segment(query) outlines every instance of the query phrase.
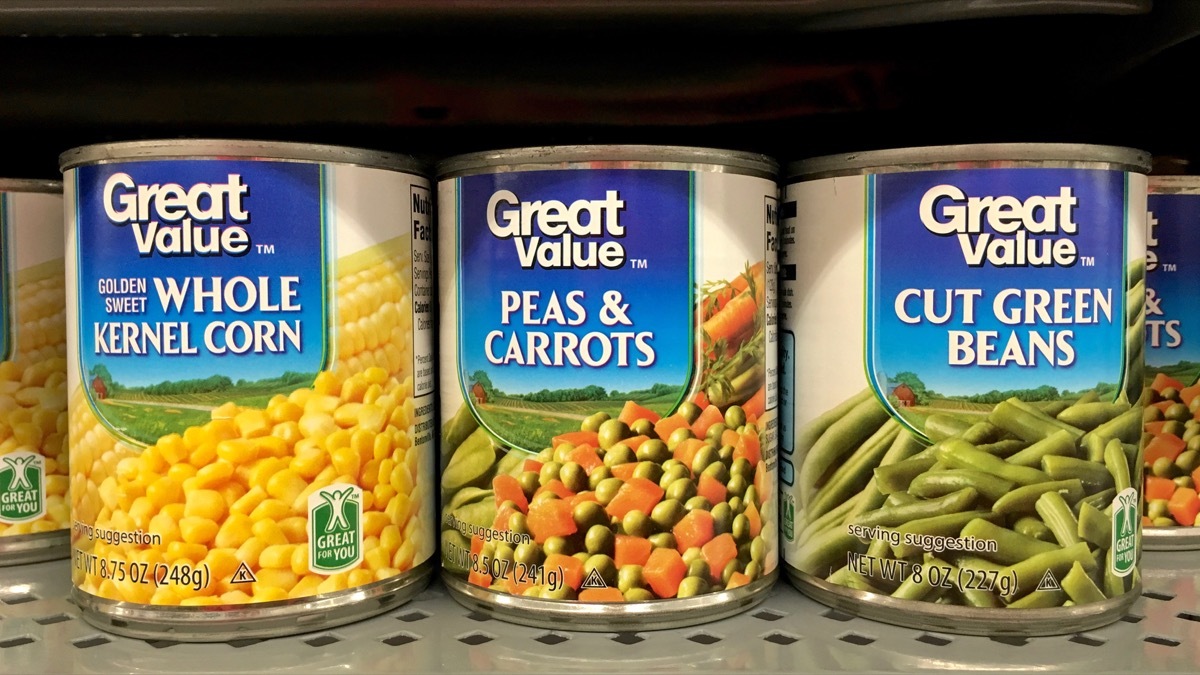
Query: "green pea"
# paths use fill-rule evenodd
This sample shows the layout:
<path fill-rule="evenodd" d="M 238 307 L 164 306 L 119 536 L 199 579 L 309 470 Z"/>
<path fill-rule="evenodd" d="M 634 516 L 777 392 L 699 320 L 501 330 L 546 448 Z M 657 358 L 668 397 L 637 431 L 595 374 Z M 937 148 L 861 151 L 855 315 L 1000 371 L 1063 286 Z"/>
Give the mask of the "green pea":
<path fill-rule="evenodd" d="M 1162 433 L 1166 434 L 1170 434 L 1180 438 L 1186 433 L 1186 427 L 1181 421 L 1173 420 L 1164 423 L 1162 430 Z"/>
<path fill-rule="evenodd" d="M 480 559 L 486 559 L 490 560 L 495 554 L 496 546 L 496 542 L 487 542 L 481 547 L 479 555 L 480 555 Z"/>
<path fill-rule="evenodd" d="M 744 480 L 749 481 L 753 476 L 755 469 L 745 457 L 734 460 L 731 466 L 730 471 L 731 476 L 741 476 Z"/>
<path fill-rule="evenodd" d="M 644 588 L 646 585 L 643 574 L 643 567 L 639 565 L 625 565 L 619 569 L 618 576 L 617 587 L 624 593 L 635 588 Z"/>
<path fill-rule="evenodd" d="M 610 420 L 610 416 L 606 413 L 602 412 L 598 412 L 584 419 L 581 425 L 581 431 L 592 432 L 598 432 L 602 424 Z"/>
<path fill-rule="evenodd" d="M 728 467 L 732 466 L 734 460 L 733 457 L 735 453 L 735 448 L 730 445 L 723 445 L 718 451 L 718 458 L 721 463 Z"/>
<path fill-rule="evenodd" d="M 622 531 L 627 535 L 641 537 L 647 537 L 654 533 L 654 523 L 646 514 L 639 510 L 634 509 L 629 511 L 622 519 Z"/>
<path fill-rule="evenodd" d="M 588 486 L 588 477 L 586 472 L 580 464 L 573 462 L 569 462 L 562 465 L 559 475 L 560 481 L 565 485 L 567 489 L 574 493 L 584 492 Z"/>
<path fill-rule="evenodd" d="M 746 435 L 759 435 L 759 430 L 756 424 L 752 423 L 748 423 L 738 429 L 739 433 Z"/>
<path fill-rule="evenodd" d="M 725 502 L 721 502 L 711 506 L 711 513 L 713 520 L 714 534 L 718 535 L 731 532 L 732 524 L 735 519 L 734 514 L 729 504 Z"/>
<path fill-rule="evenodd" d="M 693 475 L 700 475 L 709 465 L 720 461 L 717 449 L 710 446 L 705 446 L 697 452 L 691 467 Z"/>
<path fill-rule="evenodd" d="M 718 461 L 707 466 L 702 473 L 711 477 L 723 484 L 727 483 L 730 477 L 730 473 L 724 464 Z"/>
<path fill-rule="evenodd" d="M 688 479 L 690 475 L 689 470 L 680 464 L 666 469 L 659 481 L 659 485 L 665 490 L 672 483 L 680 479 Z"/>
<path fill-rule="evenodd" d="M 728 585 L 732 579 L 733 575 L 741 571 L 741 564 L 735 559 L 731 559 L 725 566 L 721 575 L 722 585 Z"/>
<path fill-rule="evenodd" d="M 632 588 L 624 593 L 625 599 L 628 602 L 646 602 L 655 600 L 656 598 L 652 592 L 643 588 Z"/>
<path fill-rule="evenodd" d="M 1167 500 L 1158 499 L 1149 501 L 1147 505 L 1147 516 L 1152 519 L 1169 516 L 1169 501 Z"/>
<path fill-rule="evenodd" d="M 601 481 L 612 477 L 611 469 L 606 466 L 597 466 L 588 476 L 588 486 L 590 490 L 595 490 Z"/>
<path fill-rule="evenodd" d="M 753 561 L 751 547 L 748 542 L 746 543 L 739 544 L 738 549 L 738 559 L 744 563 L 748 563 Z"/>
<path fill-rule="evenodd" d="M 560 582 L 559 586 L 556 589 L 548 586 L 541 591 L 540 597 L 544 599 L 555 600 L 574 600 L 577 592 L 568 585 Z"/>
<path fill-rule="evenodd" d="M 1192 418 L 1192 412 L 1187 405 L 1180 403 L 1176 403 L 1167 408 L 1164 412 L 1164 416 L 1166 420 L 1174 420 L 1182 422 Z"/>
<path fill-rule="evenodd" d="M 540 486 L 540 478 L 539 473 L 532 471 L 525 471 L 520 474 L 517 479 L 520 486 L 527 498 L 532 497 Z"/>
<path fill-rule="evenodd" d="M 1174 476 L 1177 468 L 1172 460 L 1168 457 L 1164 456 L 1155 460 L 1151 468 L 1152 473 L 1158 477 L 1170 478 Z"/>
<path fill-rule="evenodd" d="M 602 525 L 594 525 L 587 530 L 585 537 L 585 547 L 588 552 L 592 554 L 602 554 L 610 556 L 615 554 L 615 536 L 607 524 Z"/>
<path fill-rule="evenodd" d="M 686 576 L 691 577 L 698 577 L 708 580 L 711 573 L 708 563 L 701 557 L 690 562 L 687 567 Z"/>
<path fill-rule="evenodd" d="M 541 563 L 541 551 L 536 543 L 522 543 L 517 546 L 514 551 L 514 558 L 515 562 L 529 566 Z"/>
<path fill-rule="evenodd" d="M 572 512 L 572 517 L 576 524 L 579 531 L 586 531 L 595 526 L 607 526 L 608 522 L 608 515 L 602 505 L 598 503 L 589 501 L 583 501 L 576 505 Z"/>
<path fill-rule="evenodd" d="M 758 580 L 762 575 L 762 564 L 757 561 L 752 561 L 745 565 L 744 574 L 752 581 Z"/>
<path fill-rule="evenodd" d="M 606 505 L 610 503 L 623 485 L 623 481 L 618 478 L 612 477 L 600 481 L 595 490 L 596 496 L 601 504 Z"/>
<path fill-rule="evenodd" d="M 659 529 L 664 531 L 669 530 L 681 519 L 686 515 L 686 511 L 682 503 L 673 499 L 666 499 L 655 505 L 649 517 Z"/>
<path fill-rule="evenodd" d="M 585 563 L 592 555 L 584 551 L 580 551 L 573 554 L 572 557 L 580 561 Z"/>
<path fill-rule="evenodd" d="M 689 565 L 696 560 L 703 560 L 702 551 L 700 547 L 692 547 L 682 552 L 682 559 L 684 563 Z"/>
<path fill-rule="evenodd" d="M 561 497 L 556 493 L 549 490 L 545 490 L 535 495 L 530 502 L 531 505 L 538 504 L 548 501 L 561 499 Z"/>
<path fill-rule="evenodd" d="M 680 584 L 676 596 L 678 598 L 694 597 L 705 593 L 710 590 L 709 584 L 706 579 L 695 576 L 688 576 L 683 579 Z"/>
<path fill-rule="evenodd" d="M 547 448 L 539 452 L 536 460 L 544 464 L 548 462 L 553 461 L 553 449 Z"/>
<path fill-rule="evenodd" d="M 729 407 L 725 413 L 725 424 L 730 428 L 736 429 L 745 425 L 747 420 L 746 414 L 740 406 L 735 405 Z"/>
<path fill-rule="evenodd" d="M 746 491 L 748 484 L 745 478 L 738 476 L 732 476 L 729 480 L 726 485 L 727 492 L 729 496 L 743 496 Z"/>
<path fill-rule="evenodd" d="M 673 431 L 668 438 L 667 443 L 667 448 L 673 451 L 681 442 L 690 439 L 695 438 L 695 436 L 689 428 L 682 427 Z"/>
<path fill-rule="evenodd" d="M 1183 476 L 1175 477 L 1174 482 L 1178 487 L 1187 488 L 1194 488 L 1194 483 L 1193 479 L 1189 476 Z"/>
<path fill-rule="evenodd" d="M 728 499 L 726 503 L 728 503 L 733 513 L 737 514 L 744 512 L 743 502 L 742 498 L 734 496 L 734 497 Z"/>
<path fill-rule="evenodd" d="M 1190 450 L 1186 450 L 1176 458 L 1174 463 L 1186 474 L 1190 474 L 1200 467 L 1200 453 Z"/>
<path fill-rule="evenodd" d="M 677 542 L 672 532 L 662 532 L 650 536 L 648 539 L 655 548 L 670 549 L 677 549 Z"/>
<path fill-rule="evenodd" d="M 686 511 L 700 510 L 707 511 L 711 510 L 713 506 L 709 500 L 702 496 L 694 496 L 687 500 L 684 505 Z"/>
<path fill-rule="evenodd" d="M 574 552 L 570 542 L 566 538 L 559 536 L 554 536 L 546 539 L 542 544 L 542 548 L 546 556 L 555 555 L 570 555 Z"/>
<path fill-rule="evenodd" d="M 498 506 L 496 510 L 499 511 L 505 510 L 518 511 L 516 503 L 512 500 L 503 500 Z"/>
<path fill-rule="evenodd" d="M 749 504 L 753 504 L 757 507 L 761 505 L 757 489 L 754 485 L 750 484 L 745 489 L 742 496 L 745 503 Z"/>
<path fill-rule="evenodd" d="M 601 448 L 607 449 L 623 440 L 632 436 L 630 428 L 623 422 L 619 420 L 609 419 L 601 424 L 598 431 L 598 442 Z"/>
<path fill-rule="evenodd" d="M 641 443 L 638 448 L 636 454 L 637 459 L 641 461 L 648 461 L 663 465 L 668 461 L 672 459 L 672 454 L 666 443 L 658 439 L 649 439 Z M 661 467 L 665 470 L 666 466 Z"/>
<path fill-rule="evenodd" d="M 686 471 L 687 467 L 679 460 L 671 458 L 661 463 L 664 471 L 671 471 L 677 467 Z"/>
<path fill-rule="evenodd" d="M 583 570 L 585 579 L 592 575 L 596 571 L 608 586 L 617 586 L 618 580 L 618 569 L 613 560 L 610 556 L 602 554 L 591 555 L 585 562 Z"/>
<path fill-rule="evenodd" d="M 1180 392 L 1176 387 L 1168 386 L 1163 389 L 1159 394 L 1160 398 L 1164 401 L 1170 400 L 1171 401 L 1180 401 Z"/>
<path fill-rule="evenodd" d="M 1194 437 L 1200 434 L 1200 426 L 1185 426 L 1185 430 L 1181 438 L 1184 442 L 1190 441 Z"/>
<path fill-rule="evenodd" d="M 748 517 L 742 513 L 733 518 L 732 526 L 730 532 L 735 540 L 740 543 L 749 541 L 752 538 L 750 534 L 750 522 Z"/>
<path fill-rule="evenodd" d="M 1191 439 L 1187 441 L 1186 450 L 1189 451 L 1195 451 L 1200 452 L 1200 436 L 1196 436 Z M 1198 396 L 1192 400 L 1196 401 L 1200 401 L 1200 396 Z"/>
<path fill-rule="evenodd" d="M 712 441 L 717 445 L 723 434 L 728 428 L 726 424 L 718 422 L 710 426 L 705 435 L 705 440 Z"/>
<path fill-rule="evenodd" d="M 753 538 L 750 545 L 751 559 L 761 565 L 765 563 L 767 553 L 765 541 L 761 535 Z"/>
<path fill-rule="evenodd" d="M 629 447 L 622 443 L 617 443 L 609 448 L 605 454 L 603 459 L 605 466 L 610 468 L 619 465 L 636 462 L 637 460 L 636 455 Z"/>
<path fill-rule="evenodd" d="M 664 495 L 668 499 L 673 499 L 677 501 L 684 502 L 696 495 L 696 486 L 690 478 L 680 478 L 669 484 Z"/>
<path fill-rule="evenodd" d="M 1186 429 L 1200 429 L 1200 420 L 1194 419 L 1187 420 L 1184 424 Z M 1193 402 L 1196 400 L 1193 398 Z"/>
<path fill-rule="evenodd" d="M 661 478 L 664 473 L 661 466 L 651 461 L 642 461 L 637 464 L 634 471 L 633 477 L 642 478 L 657 483 Z"/>
<path fill-rule="evenodd" d="M 503 543 L 498 543 L 493 557 L 494 559 L 508 563 L 507 565 L 502 567 L 502 569 L 510 569 L 514 560 L 515 553 L 513 548 L 507 544 Z"/>
<path fill-rule="evenodd" d="M 543 465 L 539 473 L 539 482 L 544 487 L 552 481 L 559 479 L 559 474 L 563 465 L 555 461 L 550 461 Z"/>
<path fill-rule="evenodd" d="M 1164 420 L 1164 416 L 1163 411 L 1156 407 L 1152 406 L 1148 406 L 1144 409 L 1143 416 L 1143 423 L 1151 423 Z"/>
<path fill-rule="evenodd" d="M 522 594 L 523 597 L 536 598 L 543 598 L 543 587 L 539 586 L 531 586 L 525 590 Z"/>
<path fill-rule="evenodd" d="M 569 460 L 570 454 L 575 450 L 575 444 L 564 442 L 555 447 L 553 453 L 553 459 L 561 464 L 565 464 Z"/>
<path fill-rule="evenodd" d="M 1152 525 L 1156 527 L 1174 527 L 1179 525 L 1172 517 L 1161 517 L 1152 519 Z"/>
<path fill-rule="evenodd" d="M 508 531 L 518 534 L 528 535 L 529 533 L 527 526 L 526 517 L 523 513 L 517 512 L 510 515 L 507 522 Z"/>
<path fill-rule="evenodd" d="M 641 418 L 630 424 L 630 429 L 634 436 L 653 436 L 655 432 L 654 429 L 654 423 L 647 419 Z"/>
<path fill-rule="evenodd" d="M 685 401 L 677 408 L 676 413 L 685 419 L 689 425 L 695 422 L 702 412 L 701 408 L 696 404 L 690 401 Z"/>

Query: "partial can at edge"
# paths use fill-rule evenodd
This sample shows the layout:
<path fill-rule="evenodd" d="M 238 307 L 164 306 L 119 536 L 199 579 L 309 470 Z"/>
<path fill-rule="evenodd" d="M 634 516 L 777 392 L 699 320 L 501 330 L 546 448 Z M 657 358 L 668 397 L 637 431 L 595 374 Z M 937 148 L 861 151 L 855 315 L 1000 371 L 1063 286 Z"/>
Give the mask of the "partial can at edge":
<path fill-rule="evenodd" d="M 640 146 L 565 146 L 502 151 L 451 158 L 439 168 L 442 415 L 441 534 L 443 580 L 458 602 L 516 623 L 587 630 L 623 630 L 696 624 L 736 613 L 762 600 L 777 576 L 775 243 L 778 211 L 777 165 L 765 156 L 695 148 Z"/>
<path fill-rule="evenodd" d="M 325 628 L 382 612 L 415 596 L 431 577 L 435 547 L 432 214 L 430 184 L 415 161 L 404 156 L 331 146 L 215 140 L 122 143 L 78 148 L 63 155 L 67 222 L 68 372 L 71 455 L 73 597 L 90 623 L 123 635 L 205 641 L 278 635 Z"/>
<path fill-rule="evenodd" d="M 1181 550 L 1200 549 L 1200 528 L 1196 527 L 1200 501 L 1196 492 L 1200 471 L 1200 356 L 1190 335 L 1196 334 L 1200 313 L 1193 270 L 1200 258 L 1200 240 L 1194 235 L 1200 220 L 1200 178 L 1193 176 L 1149 176 L 1146 283 L 1146 403 L 1144 431 L 1145 437 L 1145 547 L 1150 550 Z"/>
<path fill-rule="evenodd" d="M 782 247 L 780 468 L 782 545 L 787 572 L 799 589 L 824 603 L 868 618 L 944 632 L 992 635 L 1032 635 L 1074 632 L 1109 623 L 1125 612 L 1139 594 L 1146 189 L 1147 154 L 1122 148 L 1051 144 L 1010 144 L 904 149 L 808 160 L 792 166 L 785 190 Z"/>
<path fill-rule="evenodd" d="M 63 558 L 68 555 L 69 516 L 67 438 L 65 300 L 63 279 L 62 188 L 59 182 L 28 180 L 0 180 L 0 417 L 4 431 L 0 449 L 0 566 Z"/>

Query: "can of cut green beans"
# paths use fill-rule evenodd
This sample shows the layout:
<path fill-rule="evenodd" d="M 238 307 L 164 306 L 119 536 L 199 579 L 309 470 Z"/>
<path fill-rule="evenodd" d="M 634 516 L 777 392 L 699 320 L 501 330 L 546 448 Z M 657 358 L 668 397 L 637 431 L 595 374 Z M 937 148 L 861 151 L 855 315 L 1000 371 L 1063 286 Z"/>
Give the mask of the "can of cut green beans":
<path fill-rule="evenodd" d="M 781 536 L 787 571 L 798 588 L 819 601 L 866 617 L 930 630 L 987 635 L 1031 635 L 1073 632 L 1105 624 L 1119 617 L 1139 595 L 1146 182 L 1149 155 L 1129 149 L 1065 144 L 1006 144 L 903 149 L 818 158 L 791 165 L 782 209 L 780 426 Z"/>
<path fill-rule="evenodd" d="M 1200 388 L 1200 347 L 1184 337 L 1193 334 L 1200 319 L 1199 291 L 1190 267 L 1200 257 L 1200 240 L 1194 234 L 1200 222 L 1200 178 L 1193 176 L 1152 176 L 1149 180 L 1146 274 L 1146 352 L 1147 382 L 1144 432 L 1145 502 L 1145 548 L 1153 550 L 1179 550 L 1200 548 L 1200 531 L 1197 515 L 1200 511 L 1200 499 L 1196 491 L 1200 478 Z"/>
<path fill-rule="evenodd" d="M 762 600 L 777 576 L 775 327 L 777 166 L 765 156 L 706 149 L 644 146 L 563 146 L 492 152 L 450 158 L 439 167 L 442 420 L 441 535 L 443 578 L 453 597 L 465 605 L 518 623 L 585 630 L 632 630 L 693 624 L 733 614 Z"/>

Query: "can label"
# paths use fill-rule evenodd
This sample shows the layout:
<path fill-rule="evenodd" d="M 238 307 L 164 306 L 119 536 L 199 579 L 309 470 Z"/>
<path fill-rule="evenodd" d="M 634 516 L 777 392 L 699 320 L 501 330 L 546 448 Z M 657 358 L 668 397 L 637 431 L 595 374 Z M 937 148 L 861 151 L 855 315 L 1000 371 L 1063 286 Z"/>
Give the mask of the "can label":
<path fill-rule="evenodd" d="M 451 386 L 442 398 L 442 552 L 444 569 L 459 579 L 500 593 L 591 602 L 640 601 L 696 595 L 744 586 L 774 571 L 776 398 L 775 380 L 775 184 L 768 179 L 678 170 L 592 168 L 474 175 L 442 181 L 439 188 L 442 219 L 442 376 Z"/>
<path fill-rule="evenodd" d="M 61 228 L 62 197 L 57 194 L 12 192 L 0 194 L 0 430 L 0 537 L 66 530 L 69 526 L 66 425 L 66 349 Z"/>
<path fill-rule="evenodd" d="M 1145 322 L 1145 358 L 1147 370 L 1146 408 L 1144 431 L 1149 439 L 1145 449 L 1145 522 L 1150 528 L 1194 526 L 1200 509 L 1200 499 L 1196 493 L 1200 476 L 1200 440 L 1194 440 L 1200 433 L 1200 345 L 1188 337 L 1195 334 L 1200 317 L 1197 308 L 1197 290 L 1191 272 L 1194 261 L 1200 259 L 1200 244 L 1192 234 L 1200 214 L 1200 188 L 1170 182 L 1181 180 L 1151 178 L 1148 202 Z"/>
<path fill-rule="evenodd" d="M 177 159 L 91 165 L 68 171 L 71 336 L 71 441 L 75 456 L 73 558 L 74 582 L 86 592 L 111 600 L 158 605 L 225 605 L 308 598 L 401 576 L 433 553 L 432 428 L 430 199 L 426 181 L 397 172 L 332 164 L 277 161 Z"/>
<path fill-rule="evenodd" d="M 795 203 L 795 218 L 783 221 L 783 407 L 796 423 L 781 436 L 785 560 L 808 578 L 901 599 L 984 608 L 1031 608 L 1095 602 L 1128 593 L 1139 553 L 1142 298 L 1145 178 L 1118 171 L 1056 168 L 984 168 L 903 172 L 812 180 L 787 186 L 785 210 Z"/>

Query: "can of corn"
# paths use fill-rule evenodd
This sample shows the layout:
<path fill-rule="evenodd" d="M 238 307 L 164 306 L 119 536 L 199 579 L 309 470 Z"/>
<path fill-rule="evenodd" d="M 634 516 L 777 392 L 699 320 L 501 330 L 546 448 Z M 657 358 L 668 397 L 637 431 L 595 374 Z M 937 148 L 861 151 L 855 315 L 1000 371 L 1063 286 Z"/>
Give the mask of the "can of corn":
<path fill-rule="evenodd" d="M 441 529 L 443 579 L 454 598 L 465 605 L 518 623 L 585 630 L 623 630 L 695 624 L 736 613 L 762 600 L 777 576 L 775 456 L 776 414 L 775 364 L 776 164 L 765 156 L 706 149 L 644 146 L 561 146 L 480 153 L 449 159 L 439 167 L 442 380 Z"/>
<path fill-rule="evenodd" d="M 211 641 L 318 630 L 376 614 L 414 597 L 430 578 L 435 545 L 433 476 L 432 205 L 429 183 L 417 162 L 406 156 L 330 146 L 214 140 L 179 140 L 86 146 L 61 156 L 66 188 L 70 446 L 73 457 L 72 594 L 89 623 L 129 636 Z"/>
<path fill-rule="evenodd" d="M 1200 240 L 1195 235 L 1195 228 L 1200 225 L 1200 178 L 1191 175 L 1150 176 L 1149 181 L 1146 275 L 1146 352 L 1147 382 L 1144 432 L 1147 444 L 1144 451 L 1145 487 L 1144 547 L 1150 550 L 1186 550 L 1200 548 L 1198 481 L 1200 477 L 1200 353 L 1187 335 L 1197 332 L 1200 315 L 1197 294 L 1199 289 L 1190 273 L 1191 260 L 1200 260 Z"/>
<path fill-rule="evenodd" d="M 65 300 L 63 288 L 62 188 L 59 182 L 28 180 L 0 180 L 0 393 L 0 437 L 0 566 L 62 558 L 68 556 L 69 523 L 67 441 Z"/>
<path fill-rule="evenodd" d="M 1139 595 L 1146 185 L 1149 155 L 1124 148 L 1057 144 L 1010 144 L 903 149 L 817 158 L 790 166 L 784 202 L 781 327 L 781 524 L 786 570 L 799 589 L 826 604 L 881 621 L 952 633 L 1030 635 L 1076 632 L 1109 623 L 1124 613 Z"/>

